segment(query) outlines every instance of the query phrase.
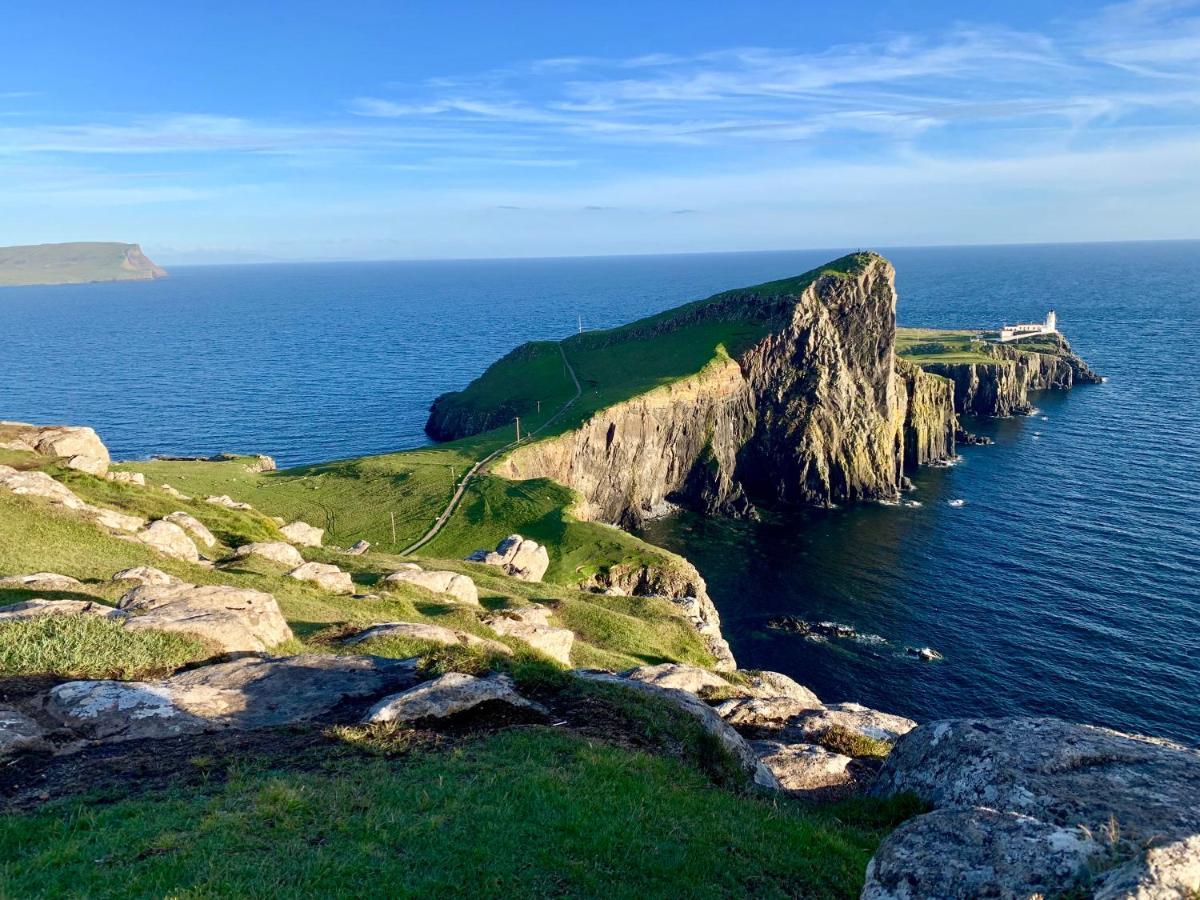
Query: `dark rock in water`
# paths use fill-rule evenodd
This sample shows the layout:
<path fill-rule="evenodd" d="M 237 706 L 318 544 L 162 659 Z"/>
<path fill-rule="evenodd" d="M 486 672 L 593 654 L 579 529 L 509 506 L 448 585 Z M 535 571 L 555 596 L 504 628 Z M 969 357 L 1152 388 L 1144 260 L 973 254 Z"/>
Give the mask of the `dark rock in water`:
<path fill-rule="evenodd" d="M 982 435 L 978 435 L 967 431 L 961 427 L 956 430 L 955 437 L 956 444 L 962 446 L 984 446 L 993 444 L 994 442 L 992 438 Z"/>
<path fill-rule="evenodd" d="M 937 651 L 929 647 L 905 647 L 906 654 L 916 657 L 925 661 L 933 661 L 943 659 L 943 655 Z"/>
<path fill-rule="evenodd" d="M 829 621 L 812 622 L 793 616 L 779 616 L 768 621 L 768 627 L 780 631 L 813 637 L 858 640 L 870 643 L 887 643 L 884 639 L 876 635 L 860 633 L 853 626 Z"/>

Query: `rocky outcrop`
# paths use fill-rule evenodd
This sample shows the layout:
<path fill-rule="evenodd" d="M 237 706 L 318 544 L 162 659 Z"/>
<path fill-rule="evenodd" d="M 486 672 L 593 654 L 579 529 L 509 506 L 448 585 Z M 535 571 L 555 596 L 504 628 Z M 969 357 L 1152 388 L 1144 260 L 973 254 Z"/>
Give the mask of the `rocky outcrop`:
<path fill-rule="evenodd" d="M 123 618 L 123 613 L 99 602 L 74 600 L 51 600 L 36 598 L 28 601 L 0 607 L 0 623 L 54 616 L 74 617 L 79 616 L 94 616 L 102 618 Z"/>
<path fill-rule="evenodd" d="M 529 606 L 516 609 L 507 609 L 487 619 L 486 624 L 498 634 L 521 640 L 532 648 L 565 666 L 570 666 L 570 655 L 575 639 L 574 633 L 568 629 L 554 627 L 549 624 L 549 610 L 541 606 Z"/>
<path fill-rule="evenodd" d="M 139 531 L 146 523 L 141 517 L 127 515 L 116 511 L 93 506 L 85 502 L 66 486 L 42 471 L 20 471 L 8 466 L 0 465 L 0 487 L 8 490 L 17 495 L 39 497 L 52 504 L 77 513 L 95 523 L 112 530 L 131 533 Z"/>
<path fill-rule="evenodd" d="M 162 554 L 189 562 L 199 562 L 199 556 L 197 548 L 184 529 L 175 523 L 164 520 L 156 520 L 134 535 L 138 540 Z"/>
<path fill-rule="evenodd" d="M 182 583 L 181 579 L 156 568 L 147 566 L 138 566 L 118 571 L 110 579 L 115 582 L 127 581 L 140 585 L 169 585 Z"/>
<path fill-rule="evenodd" d="M 903 432 L 904 447 L 903 454 L 904 467 L 908 469 L 950 459 L 955 456 L 956 436 L 959 431 L 955 405 L 954 383 L 946 378 L 926 371 L 916 365 L 897 359 L 896 368 L 905 396 L 905 416 Z"/>
<path fill-rule="evenodd" d="M 86 739 L 104 742 L 160 738 L 225 729 L 252 730 L 315 720 L 334 713 L 348 701 L 379 696 L 382 692 L 402 688 L 417 682 L 415 661 L 382 659 L 377 657 L 303 655 L 276 659 L 247 658 L 199 668 L 155 682 L 80 681 L 64 683 L 50 690 L 44 701 L 44 712 L 52 721 Z"/>
<path fill-rule="evenodd" d="M 470 577 L 453 572 L 433 570 L 427 571 L 415 564 L 406 564 L 403 568 L 382 578 L 382 584 L 386 586 L 402 583 L 412 584 L 436 593 L 448 594 L 458 601 L 479 606 L 478 589 Z"/>
<path fill-rule="evenodd" d="M 355 591 L 351 575 L 341 570 L 337 566 L 315 562 L 308 562 L 286 573 L 287 577 L 316 584 L 323 589 L 331 593 L 340 594 L 351 594 Z"/>
<path fill-rule="evenodd" d="M 163 520 L 177 525 L 182 528 L 196 541 L 208 548 L 214 547 L 217 542 L 216 538 L 206 526 L 192 515 L 182 511 L 177 511 L 164 516 Z"/>
<path fill-rule="evenodd" d="M 164 631 L 192 634 L 207 640 L 225 652 L 262 652 L 294 637 L 273 595 L 260 591 L 221 585 L 195 585 L 181 582 L 174 584 L 142 584 L 128 591 L 118 603 L 118 609 L 129 616 L 125 622 L 126 629 Z"/>
<path fill-rule="evenodd" d="M 427 623 L 394 622 L 374 625 L 345 639 L 347 644 L 356 644 L 376 639 L 394 638 L 419 641 L 448 646 L 459 646 L 478 649 L 511 657 L 513 651 L 505 644 L 455 629 Z"/>
<path fill-rule="evenodd" d="M 253 542 L 239 546 L 234 552 L 234 559 L 243 559 L 253 556 L 261 558 L 277 564 L 295 568 L 303 565 L 304 559 L 296 548 L 288 543 L 276 541 L 269 542 Z"/>
<path fill-rule="evenodd" d="M 523 538 L 518 534 L 511 534 L 500 542 L 494 551 L 478 550 L 466 558 L 469 561 L 480 562 L 500 568 L 505 574 L 518 579 L 531 582 L 540 582 L 549 566 L 549 557 L 547 548 L 535 541 Z"/>
<path fill-rule="evenodd" d="M 934 812 L 909 821 L 886 839 L 869 868 L 863 896 L 878 900 L 924 896 L 979 896 L 985 887 L 989 896 L 1060 895 L 1084 890 L 1096 897 L 1183 897 L 1200 890 L 1200 807 L 1196 802 L 1196 787 L 1200 782 L 1200 752 L 1164 741 L 1048 719 L 941 720 L 923 725 L 899 740 L 871 791 L 880 796 L 910 791 L 936 808 Z"/>
<path fill-rule="evenodd" d="M 451 672 L 378 702 L 363 719 L 364 723 L 373 724 L 400 722 L 406 723 L 431 718 L 443 718 L 473 709 L 483 703 L 502 703 L 512 706 L 545 712 L 540 706 L 520 696 L 514 688 L 511 679 L 504 675 L 493 673 L 485 677 L 477 677 L 467 674 Z"/>
<path fill-rule="evenodd" d="M 280 528 L 280 533 L 291 543 L 303 546 L 318 547 L 322 545 L 324 529 L 317 528 L 302 521 L 295 521 Z"/>
<path fill-rule="evenodd" d="M 82 584 L 79 580 L 72 577 L 50 572 L 39 572 L 26 575 L 13 575 L 0 578 L 0 587 L 19 588 L 25 590 L 67 592 L 82 590 Z"/>
<path fill-rule="evenodd" d="M 1028 412 L 1031 408 L 1029 392 L 1050 389 L 1068 389 L 1077 384 L 1099 383 L 1102 379 L 1077 356 L 1064 338 L 1058 337 L 1055 344 L 1056 352 L 1038 352 L 1009 345 L 979 344 L 977 350 L 992 357 L 996 362 L 954 363 L 929 362 L 921 365 L 924 370 L 950 379 L 954 385 L 954 402 L 957 413 L 988 417 L 1004 417 Z"/>
<path fill-rule="evenodd" d="M 755 741 L 750 744 L 761 761 L 774 775 L 783 789 L 794 791 L 807 791 L 844 784 L 852 779 L 848 768 L 852 762 L 851 758 L 812 744 L 785 744 L 774 741 Z"/>
<path fill-rule="evenodd" d="M 21 450 L 61 459 L 66 466 L 99 476 L 105 476 L 110 462 L 109 451 L 92 428 L 73 426 L 40 426 L 18 422 L 0 421 L 0 447 Z"/>

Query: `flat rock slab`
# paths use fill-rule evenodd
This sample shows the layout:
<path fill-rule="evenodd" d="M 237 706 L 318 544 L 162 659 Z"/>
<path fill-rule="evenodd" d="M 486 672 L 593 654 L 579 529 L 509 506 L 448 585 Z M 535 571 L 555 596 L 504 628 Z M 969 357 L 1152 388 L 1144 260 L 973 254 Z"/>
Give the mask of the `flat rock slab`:
<path fill-rule="evenodd" d="M 866 737 L 878 740 L 893 741 L 915 728 L 917 723 L 907 718 L 881 712 L 853 703 L 838 703 L 804 713 L 789 724 L 807 739 L 814 739 L 831 727 L 837 726 Z"/>
<path fill-rule="evenodd" d="M 712 691 L 730 691 L 736 689 L 729 681 L 706 669 L 690 665 L 673 663 L 666 663 L 657 665 L 639 667 L 622 673 L 622 677 L 659 687 L 678 689 L 700 696 Z"/>
<path fill-rule="evenodd" d="M 767 730 L 782 730 L 791 722 L 813 710 L 808 701 L 800 700 L 785 697 L 765 698 L 757 697 L 741 697 L 727 700 L 717 704 L 715 708 L 718 714 L 731 725 L 741 728 L 755 728 Z"/>
<path fill-rule="evenodd" d="M 354 594 L 354 585 L 350 574 L 341 570 L 337 566 L 315 562 L 308 562 L 286 573 L 289 578 L 315 583 L 323 589 L 336 594 Z"/>
<path fill-rule="evenodd" d="M 481 678 L 461 673 L 452 672 L 382 700 L 370 709 L 362 722 L 367 723 L 411 722 L 431 718 L 443 718 L 469 710 L 485 702 L 502 702 L 512 706 L 544 711 L 542 707 L 520 696 L 507 676 L 494 674 Z"/>
<path fill-rule="evenodd" d="M 237 501 L 227 495 L 217 495 L 204 498 L 206 503 L 217 505 L 232 509 L 241 510 L 253 510 L 252 504 Z"/>
<path fill-rule="evenodd" d="M 124 618 L 125 614 L 118 610 L 99 602 L 75 600 L 52 600 L 36 598 L 19 603 L 0 607 L 0 622 L 8 622 L 52 616 L 61 616 L 72 617 L 85 615 L 106 618 Z"/>
<path fill-rule="evenodd" d="M 570 666 L 570 655 L 575 639 L 575 634 L 571 630 L 504 616 L 497 616 L 488 620 L 488 624 L 496 633 L 523 641 L 535 650 L 566 666 Z"/>
<path fill-rule="evenodd" d="M 755 741 L 751 746 L 784 789 L 800 791 L 820 789 L 847 783 L 851 778 L 848 767 L 852 761 L 850 757 L 831 752 L 819 746 L 810 744 L 785 744 L 773 741 Z"/>
<path fill-rule="evenodd" d="M 0 485 L 18 495 L 42 497 L 57 505 L 74 510 L 86 510 L 88 505 L 64 485 L 40 471 L 20 471 L 8 466 L 0 465 Z"/>
<path fill-rule="evenodd" d="M 80 681 L 59 685 L 49 691 L 44 702 L 46 712 L 55 722 L 92 741 L 111 741 L 160 738 L 219 729 L 254 729 L 315 720 L 327 715 L 349 699 L 367 698 L 417 682 L 415 661 L 356 656 L 304 655 L 273 659 L 247 658 L 197 669 L 156 682 Z"/>
<path fill-rule="evenodd" d="M 447 571 L 424 571 L 415 564 L 410 564 L 384 577 L 383 584 L 405 583 L 413 584 L 434 592 L 447 594 L 462 602 L 479 605 L 478 592 L 473 580 L 467 576 Z"/>
<path fill-rule="evenodd" d="M 388 637 L 422 641 L 449 646 L 461 646 L 478 648 L 508 656 L 514 655 L 512 649 L 503 643 L 474 635 L 463 631 L 426 623 L 393 622 L 374 625 L 346 639 L 346 643 L 355 644 L 370 640 Z"/>
<path fill-rule="evenodd" d="M 31 750 L 39 750 L 48 748 L 45 729 L 32 719 L 17 710 L 6 707 L 0 707 L 0 760 L 19 753 Z"/>
<path fill-rule="evenodd" d="M 131 630 L 155 630 L 194 634 L 213 642 L 225 652 L 262 652 L 292 638 L 293 634 L 273 596 L 264 592 L 221 585 L 195 585 L 181 582 L 176 584 L 143 584 L 128 591 L 120 600 L 117 608 L 131 614 L 124 627 Z"/>
<path fill-rule="evenodd" d="M 293 568 L 303 565 L 304 560 L 299 551 L 291 544 L 279 541 L 273 542 L 255 542 L 239 546 L 234 552 L 234 558 L 243 559 L 249 556 L 257 556 L 275 563 Z"/>
<path fill-rule="evenodd" d="M 44 591 L 77 591 L 82 587 L 82 583 L 74 578 L 56 573 L 41 572 L 25 575 L 14 575 L 0 578 L 0 587 L 12 587 L 29 590 Z"/>
<path fill-rule="evenodd" d="M 145 585 L 164 585 L 183 584 L 182 580 L 170 574 L 156 568 L 147 566 L 139 566 L 121 570 L 114 574 L 110 580 L 117 582 L 125 581 Z"/>
<path fill-rule="evenodd" d="M 949 897 L 970 895 L 980 870 L 993 872 L 992 896 L 1025 896 L 1028 884 L 1049 895 L 1077 890 L 1082 861 L 1104 875 L 1094 896 L 1152 898 L 1186 896 L 1200 887 L 1200 752 L 1170 742 L 1044 718 L 933 721 L 903 736 L 887 759 L 871 792 L 879 796 L 910 791 L 938 809 L 906 824 L 881 844 L 864 897 L 917 896 L 903 887 L 916 879 Z M 1063 847 L 1070 851 L 1061 867 L 1053 864 Z M 943 865 L 947 858 L 959 859 L 953 867 Z M 961 836 L 974 835 L 969 848 Z"/>

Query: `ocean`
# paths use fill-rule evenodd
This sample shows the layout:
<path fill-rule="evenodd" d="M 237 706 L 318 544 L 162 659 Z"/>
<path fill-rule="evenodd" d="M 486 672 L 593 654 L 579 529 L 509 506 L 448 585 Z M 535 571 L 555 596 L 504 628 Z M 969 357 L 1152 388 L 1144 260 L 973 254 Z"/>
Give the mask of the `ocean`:
<path fill-rule="evenodd" d="M 1041 319 L 1051 307 L 1076 350 L 1108 381 L 1038 396 L 1033 417 L 967 423 L 996 444 L 963 449 L 960 465 L 916 475 L 918 507 L 864 506 L 769 515 L 760 523 L 732 523 L 683 513 L 649 524 L 645 537 L 691 558 L 705 577 L 741 666 L 781 670 L 810 686 L 826 701 L 854 701 L 923 720 L 964 715 L 1050 715 L 1200 743 L 1200 398 L 1194 350 L 1200 331 L 1200 242 L 879 249 L 896 264 L 900 324 L 931 327 L 978 326 Z M 0 418 L 93 425 L 119 458 L 229 451 L 269 453 L 285 466 L 420 446 L 429 402 L 440 392 L 461 387 L 514 344 L 619 324 L 727 288 L 800 273 L 846 250 L 614 258 L 181 267 L 159 282 L 0 289 Z M 769 627 L 779 615 L 850 625 L 856 636 L 816 640 Z M 926 663 L 905 650 L 928 645 L 944 658 Z"/>

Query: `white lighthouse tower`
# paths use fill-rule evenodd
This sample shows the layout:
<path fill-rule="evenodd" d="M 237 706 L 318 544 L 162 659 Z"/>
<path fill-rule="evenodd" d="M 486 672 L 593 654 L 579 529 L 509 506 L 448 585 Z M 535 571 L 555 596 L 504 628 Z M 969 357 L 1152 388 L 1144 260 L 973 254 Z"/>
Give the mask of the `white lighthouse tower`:
<path fill-rule="evenodd" d="M 1044 333 L 1051 334 L 1057 332 L 1057 318 L 1055 310 L 1050 310 L 1046 317 L 1044 327 Z"/>

